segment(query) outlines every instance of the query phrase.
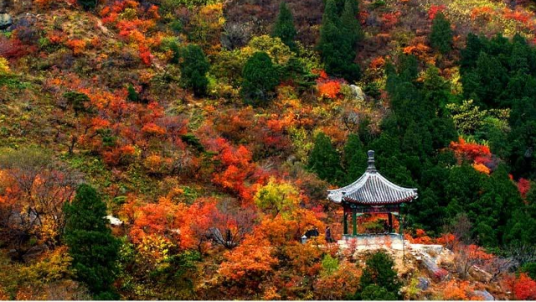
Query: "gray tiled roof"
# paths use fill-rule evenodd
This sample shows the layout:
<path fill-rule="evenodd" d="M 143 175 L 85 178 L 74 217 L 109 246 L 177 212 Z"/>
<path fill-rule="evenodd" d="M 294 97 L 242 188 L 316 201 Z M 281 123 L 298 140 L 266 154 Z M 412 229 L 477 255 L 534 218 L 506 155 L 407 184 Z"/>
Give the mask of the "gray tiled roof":
<path fill-rule="evenodd" d="M 368 205 L 391 204 L 395 204 L 410 201 L 417 198 L 417 189 L 413 188 L 407 188 L 401 187 L 391 182 L 376 171 L 374 164 L 374 152 L 369 150 L 369 165 L 366 172 L 355 182 L 342 188 L 328 191 L 328 198 L 334 202 L 339 203 L 343 200 L 350 202 Z"/>

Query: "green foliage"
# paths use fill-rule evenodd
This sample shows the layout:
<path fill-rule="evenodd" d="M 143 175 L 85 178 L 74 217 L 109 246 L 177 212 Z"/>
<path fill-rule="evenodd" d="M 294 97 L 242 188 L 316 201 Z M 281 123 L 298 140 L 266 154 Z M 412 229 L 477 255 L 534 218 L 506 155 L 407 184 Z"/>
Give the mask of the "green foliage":
<path fill-rule="evenodd" d="M 107 225 L 106 214 L 106 204 L 102 202 L 95 189 L 88 185 L 82 184 L 77 190 L 76 195 L 72 203 L 65 205 L 64 210 L 66 217 L 66 222 L 64 236 L 64 240 L 69 248 L 69 253 L 73 259 L 72 264 L 78 279 L 87 284 L 88 288 L 95 296 L 95 298 L 118 299 L 113 290 L 112 284 L 115 279 L 116 271 L 116 261 L 118 257 L 119 247 L 119 241 L 113 237 L 110 230 Z"/>
<path fill-rule="evenodd" d="M 274 179 L 270 179 L 269 183 L 259 189 L 255 195 L 254 200 L 255 204 L 261 209 L 273 215 L 274 217 L 281 213 L 283 218 L 288 218 L 288 215 L 293 211 L 297 204 L 297 198 L 299 195 L 298 191 L 291 185 L 287 183 L 277 183 Z"/>
<path fill-rule="evenodd" d="M 438 12 L 433 21 L 431 34 L 430 35 L 430 43 L 433 48 L 444 54 L 448 53 L 452 48 L 453 34 L 450 22 L 446 18 L 442 12 Z"/>
<path fill-rule="evenodd" d="M 398 292 L 401 286 L 401 283 L 394 268 L 394 263 L 391 257 L 383 251 L 380 251 L 370 255 L 366 262 L 366 267 L 364 270 L 360 280 L 360 285 L 361 291 L 356 291 L 354 298 L 365 300 L 395 300 L 399 298 Z"/>
<path fill-rule="evenodd" d="M 325 66 L 326 72 L 330 75 L 344 78 L 349 81 L 357 81 L 361 75 L 360 67 L 354 62 L 357 42 L 361 39 L 361 31 L 359 22 L 357 20 L 356 7 L 352 0 L 345 0 L 341 16 L 338 12 L 336 0 L 327 0 L 323 17 L 318 48 Z"/>
<path fill-rule="evenodd" d="M 294 24 L 292 13 L 288 7 L 286 2 L 282 1 L 279 8 L 279 13 L 276 19 L 272 32 L 272 37 L 279 37 L 283 43 L 284 43 L 293 51 L 297 51 L 297 46 L 295 42 L 296 35 L 297 33 Z"/>
<path fill-rule="evenodd" d="M 313 148 L 309 156 L 308 167 L 311 171 L 316 173 L 320 179 L 326 180 L 332 183 L 338 183 L 344 175 L 340 164 L 340 156 L 332 144 L 330 138 L 321 132 L 316 135 Z"/>
<path fill-rule="evenodd" d="M 207 73 L 210 69 L 210 65 L 203 51 L 200 46 L 194 44 L 190 44 L 181 50 L 181 60 L 179 64 L 181 72 L 181 82 L 184 87 L 192 89 L 196 96 L 202 96 L 206 94 L 208 84 Z"/>
<path fill-rule="evenodd" d="M 270 57 L 265 52 L 256 52 L 246 63 L 242 72 L 243 80 L 241 91 L 241 94 L 245 102 L 250 104 L 257 105 L 265 104 L 268 101 L 272 99 L 275 93 L 275 89 L 279 82 L 279 74 Z"/>
<path fill-rule="evenodd" d="M 131 84 L 129 84 L 127 88 L 127 92 L 128 92 L 127 98 L 129 101 L 136 102 L 140 102 L 140 100 L 141 100 L 139 95 L 136 91 L 133 85 Z"/>
<path fill-rule="evenodd" d="M 346 144 L 344 148 L 344 152 L 343 165 L 346 171 L 345 183 L 349 184 L 353 182 L 365 172 L 367 165 L 367 154 L 361 141 L 358 135 L 354 134 L 350 134 L 347 139 Z"/>
<path fill-rule="evenodd" d="M 78 2 L 82 7 L 85 10 L 91 10 L 95 8 L 98 3 L 98 1 L 96 0 L 78 0 Z"/>
<path fill-rule="evenodd" d="M 531 263 L 526 263 L 521 269 L 521 271 L 525 272 L 534 280 L 536 280 L 536 262 L 529 262 Z"/>
<path fill-rule="evenodd" d="M 323 269 L 322 273 L 327 276 L 331 275 L 339 269 L 339 262 L 337 258 L 333 258 L 330 254 L 327 254 L 323 257 L 322 262 L 322 269 Z"/>
<path fill-rule="evenodd" d="M 80 113 L 87 113 L 91 112 L 91 109 L 89 108 L 90 100 L 88 96 L 86 94 L 72 91 L 71 91 L 64 93 L 63 96 L 72 107 L 76 116 Z"/>

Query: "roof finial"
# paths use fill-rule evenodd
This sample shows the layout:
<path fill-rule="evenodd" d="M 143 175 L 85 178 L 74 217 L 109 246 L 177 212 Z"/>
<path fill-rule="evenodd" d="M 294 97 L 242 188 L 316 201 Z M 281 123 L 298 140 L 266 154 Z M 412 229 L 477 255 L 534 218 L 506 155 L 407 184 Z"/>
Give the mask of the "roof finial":
<path fill-rule="evenodd" d="M 370 150 L 366 153 L 368 153 L 368 166 L 366 172 L 374 173 L 376 172 L 375 163 L 374 154 L 376 153 L 372 150 Z"/>

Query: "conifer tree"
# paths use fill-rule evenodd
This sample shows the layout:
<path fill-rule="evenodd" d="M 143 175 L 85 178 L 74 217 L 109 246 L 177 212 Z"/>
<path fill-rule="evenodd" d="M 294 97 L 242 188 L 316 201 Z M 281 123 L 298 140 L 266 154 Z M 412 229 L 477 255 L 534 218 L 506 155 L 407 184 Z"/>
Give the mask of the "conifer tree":
<path fill-rule="evenodd" d="M 330 75 L 344 78 L 349 81 L 354 81 L 359 79 L 361 72 L 359 66 L 354 62 L 355 54 L 355 47 L 360 35 L 359 25 L 353 12 L 354 10 L 350 0 L 346 0 L 344 9 L 340 18 L 335 0 L 327 0 L 324 12 L 318 48 L 325 66 L 326 72 Z"/>
<path fill-rule="evenodd" d="M 243 81 L 241 90 L 241 94 L 245 102 L 258 105 L 269 100 L 273 97 L 275 88 L 279 82 L 279 77 L 278 72 L 271 59 L 265 52 L 256 52 L 246 63 L 243 70 Z"/>
<path fill-rule="evenodd" d="M 90 10 L 95 8 L 97 4 L 98 0 L 78 0 L 78 3 L 82 6 L 84 10 Z"/>
<path fill-rule="evenodd" d="M 73 259 L 72 265 L 76 272 L 78 279 L 86 284 L 96 299 L 118 299 L 112 287 L 116 272 L 116 261 L 119 251 L 119 241 L 113 237 L 110 230 L 107 225 L 106 214 L 106 205 L 100 198 L 95 189 L 88 185 L 82 184 L 77 190 L 76 195 L 72 203 L 65 205 L 64 210 L 66 218 L 66 223 L 64 237 L 65 242 L 69 248 L 69 252 Z"/>
<path fill-rule="evenodd" d="M 294 25 L 293 16 L 285 1 L 282 1 L 280 5 L 279 12 L 275 23 L 273 28 L 272 37 L 279 37 L 283 43 L 287 45 L 292 51 L 296 51 L 297 47 L 295 41 L 296 34 L 296 30 Z"/>
<path fill-rule="evenodd" d="M 316 137 L 314 147 L 309 157 L 308 168 L 317 174 L 319 178 L 328 181 L 332 183 L 336 183 L 343 178 L 342 171 L 340 164 L 340 156 L 332 144 L 331 139 L 323 133 L 321 131 Z"/>
<path fill-rule="evenodd" d="M 345 184 L 349 184 L 353 182 L 365 172 L 367 165 L 367 154 L 363 147 L 363 145 L 358 135 L 354 134 L 349 134 L 346 144 L 344 148 L 344 165 L 346 172 Z"/>
<path fill-rule="evenodd" d="M 400 280 L 398 279 L 396 271 L 394 269 L 394 263 L 390 256 L 384 252 L 380 251 L 370 256 L 366 261 L 366 267 L 361 278 L 360 283 L 361 292 L 356 293 L 356 298 L 360 298 L 364 300 L 370 300 L 374 299 L 385 300 L 396 300 L 399 296 L 398 292 L 401 286 Z"/>
<path fill-rule="evenodd" d="M 205 74 L 209 71 L 210 65 L 203 51 L 199 45 L 191 44 L 181 50 L 181 57 L 182 59 L 179 65 L 181 72 L 181 82 L 184 87 L 193 89 L 195 96 L 202 96 L 206 94 L 208 84 L 208 80 Z"/>
<path fill-rule="evenodd" d="M 436 16 L 433 21 L 432 27 L 432 31 L 430 35 L 430 43 L 433 48 L 444 54 L 448 53 L 452 48 L 453 34 L 450 23 L 441 11 Z"/>

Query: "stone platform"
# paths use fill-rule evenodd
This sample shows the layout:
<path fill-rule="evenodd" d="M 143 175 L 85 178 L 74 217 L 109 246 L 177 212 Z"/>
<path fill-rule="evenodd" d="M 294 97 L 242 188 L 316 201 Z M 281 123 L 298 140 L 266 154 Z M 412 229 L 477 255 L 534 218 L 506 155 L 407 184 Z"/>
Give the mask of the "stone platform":
<path fill-rule="evenodd" d="M 404 241 L 401 235 L 394 233 L 389 234 L 362 234 L 355 236 L 346 236 L 342 238 L 344 239 L 338 241 L 339 246 L 341 249 L 352 248 L 357 251 L 366 250 L 385 249 L 400 250 L 407 249 L 409 243 Z"/>

